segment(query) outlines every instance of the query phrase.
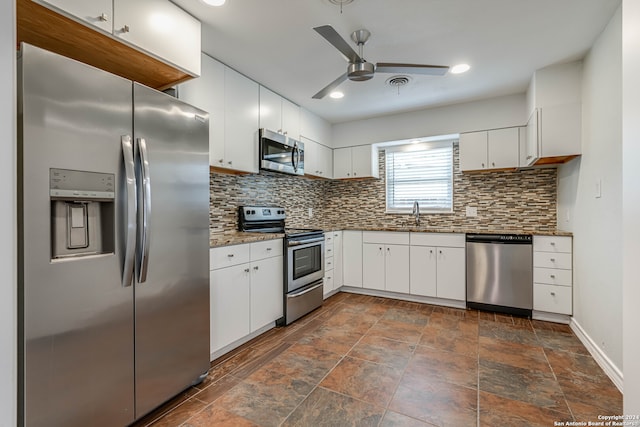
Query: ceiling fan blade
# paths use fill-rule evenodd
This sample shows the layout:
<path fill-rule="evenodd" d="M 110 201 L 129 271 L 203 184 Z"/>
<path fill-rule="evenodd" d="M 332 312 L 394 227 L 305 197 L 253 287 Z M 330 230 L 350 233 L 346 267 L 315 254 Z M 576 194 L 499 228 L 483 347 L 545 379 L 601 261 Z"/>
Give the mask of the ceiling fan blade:
<path fill-rule="evenodd" d="M 337 49 L 341 52 L 341 53 L 350 63 L 361 62 L 362 60 L 358 54 L 353 49 L 336 31 L 332 26 L 328 25 L 313 28 L 318 33 Z"/>
<path fill-rule="evenodd" d="M 347 73 L 344 73 L 312 97 L 314 99 L 321 99 L 325 96 L 331 92 L 347 79 Z"/>
<path fill-rule="evenodd" d="M 449 69 L 449 66 L 430 65 L 412 64 L 390 63 L 377 63 L 375 72 L 390 73 L 399 73 L 414 74 L 433 75 L 440 76 L 446 74 Z"/>

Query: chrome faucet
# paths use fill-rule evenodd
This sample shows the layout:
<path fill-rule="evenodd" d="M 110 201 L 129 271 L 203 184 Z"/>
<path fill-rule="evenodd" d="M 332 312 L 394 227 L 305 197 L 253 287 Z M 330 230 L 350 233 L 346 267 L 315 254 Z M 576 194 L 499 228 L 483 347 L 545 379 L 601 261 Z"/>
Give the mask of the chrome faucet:
<path fill-rule="evenodd" d="M 420 210 L 418 200 L 414 201 L 412 214 L 415 218 L 415 222 L 416 226 L 419 226 L 420 224 Z"/>

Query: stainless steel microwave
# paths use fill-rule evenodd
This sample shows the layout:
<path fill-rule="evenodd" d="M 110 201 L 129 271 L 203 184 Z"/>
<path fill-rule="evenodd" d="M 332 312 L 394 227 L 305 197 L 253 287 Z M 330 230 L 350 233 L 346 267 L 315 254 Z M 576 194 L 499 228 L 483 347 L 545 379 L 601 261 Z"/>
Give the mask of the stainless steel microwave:
<path fill-rule="evenodd" d="M 260 144 L 260 169 L 267 170 L 296 175 L 304 175 L 304 144 L 286 135 L 271 131 L 267 129 L 260 129 L 259 134 Z"/>

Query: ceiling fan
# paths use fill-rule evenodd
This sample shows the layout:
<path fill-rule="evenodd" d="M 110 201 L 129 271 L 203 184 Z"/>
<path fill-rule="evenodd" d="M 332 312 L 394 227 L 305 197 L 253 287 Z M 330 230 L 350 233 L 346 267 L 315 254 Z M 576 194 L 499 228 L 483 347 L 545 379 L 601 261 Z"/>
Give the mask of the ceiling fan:
<path fill-rule="evenodd" d="M 357 45 L 360 53 L 356 53 L 351 47 L 336 31 L 332 26 L 328 25 L 323 26 L 315 27 L 314 30 L 318 33 L 337 49 L 338 49 L 348 62 L 347 72 L 340 76 L 312 97 L 314 99 L 321 99 L 331 92 L 347 79 L 354 81 L 365 81 L 370 79 L 374 76 L 375 72 L 388 73 L 394 73 L 417 74 L 441 76 L 447 73 L 449 66 L 393 63 L 387 63 L 379 62 L 375 64 L 366 61 L 363 57 L 363 48 L 370 36 L 370 32 L 364 29 L 356 30 L 351 34 L 351 38 Z"/>

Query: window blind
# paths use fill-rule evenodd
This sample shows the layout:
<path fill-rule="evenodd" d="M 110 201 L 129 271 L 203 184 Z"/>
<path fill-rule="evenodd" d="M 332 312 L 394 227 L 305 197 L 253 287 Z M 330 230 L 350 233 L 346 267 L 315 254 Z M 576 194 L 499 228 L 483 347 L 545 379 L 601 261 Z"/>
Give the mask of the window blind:
<path fill-rule="evenodd" d="M 453 203 L 453 142 L 414 150 L 388 150 L 385 155 L 386 167 L 386 203 L 388 212 L 410 212 L 413 207 L 414 201 L 418 201 L 421 211 L 451 212 Z"/>

